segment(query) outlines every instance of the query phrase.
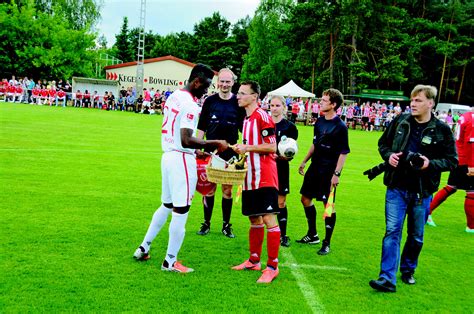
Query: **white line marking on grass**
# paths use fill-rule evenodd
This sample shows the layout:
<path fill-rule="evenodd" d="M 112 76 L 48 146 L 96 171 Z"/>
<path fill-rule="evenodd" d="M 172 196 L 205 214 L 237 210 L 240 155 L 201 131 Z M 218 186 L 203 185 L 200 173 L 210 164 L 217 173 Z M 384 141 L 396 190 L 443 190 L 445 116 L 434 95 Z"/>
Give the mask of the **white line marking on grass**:
<path fill-rule="evenodd" d="M 301 268 L 302 267 L 295 267 L 292 265 L 297 265 L 296 259 L 294 257 L 289 251 L 284 250 L 280 250 L 281 255 L 285 258 L 287 262 L 290 267 L 291 272 L 296 279 L 298 285 L 308 305 L 313 313 L 318 313 L 325 312 L 324 306 L 319 299 L 318 295 L 312 286 L 309 282 Z"/>
<path fill-rule="evenodd" d="M 287 263 L 285 264 L 280 264 L 281 267 L 296 268 L 307 268 L 311 269 L 330 270 L 341 271 L 345 271 L 349 270 L 347 268 L 331 266 L 310 265 L 300 264 L 295 264 Z"/>

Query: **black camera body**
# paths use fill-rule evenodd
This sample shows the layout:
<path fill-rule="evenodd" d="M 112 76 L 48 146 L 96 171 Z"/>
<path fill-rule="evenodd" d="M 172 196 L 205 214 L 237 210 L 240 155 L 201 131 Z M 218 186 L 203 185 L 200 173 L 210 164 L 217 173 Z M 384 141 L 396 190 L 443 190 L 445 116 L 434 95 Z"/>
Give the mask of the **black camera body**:
<path fill-rule="evenodd" d="M 408 153 L 404 159 L 405 164 L 406 163 L 414 169 L 416 170 L 420 170 L 423 166 L 424 162 L 424 159 L 421 157 L 422 155 L 418 153 L 408 152 Z"/>

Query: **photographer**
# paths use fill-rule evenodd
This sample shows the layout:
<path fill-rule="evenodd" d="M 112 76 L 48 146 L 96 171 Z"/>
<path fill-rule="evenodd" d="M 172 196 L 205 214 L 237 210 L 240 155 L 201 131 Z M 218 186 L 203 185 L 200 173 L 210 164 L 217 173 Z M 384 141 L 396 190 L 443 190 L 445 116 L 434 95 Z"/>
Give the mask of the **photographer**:
<path fill-rule="evenodd" d="M 410 114 L 403 114 L 397 117 L 389 126 L 379 140 L 379 153 L 387 163 L 384 175 L 384 183 L 387 187 L 385 204 L 386 230 L 382 245 L 381 271 L 378 280 L 371 280 L 369 283 L 372 288 L 384 292 L 396 292 L 396 272 L 400 261 L 401 278 L 403 282 L 410 285 L 415 283 L 414 274 L 423 244 L 424 225 L 428 215 L 431 196 L 438 188 L 442 171 L 449 171 L 457 165 L 457 158 L 453 136 L 450 128 L 432 115 L 432 110 L 437 92 L 434 86 L 417 85 L 411 93 Z M 400 259 L 400 245 L 405 216 L 408 217 L 406 242 Z"/>

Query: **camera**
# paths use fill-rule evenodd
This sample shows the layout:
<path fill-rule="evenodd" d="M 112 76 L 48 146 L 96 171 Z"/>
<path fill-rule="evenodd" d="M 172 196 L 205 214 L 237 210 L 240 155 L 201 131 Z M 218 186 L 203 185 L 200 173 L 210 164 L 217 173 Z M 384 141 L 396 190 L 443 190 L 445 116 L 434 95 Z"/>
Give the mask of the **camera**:
<path fill-rule="evenodd" d="M 408 152 L 408 153 L 404 159 L 405 162 L 414 169 L 417 170 L 421 169 L 422 168 L 424 163 L 424 159 L 421 157 L 422 155 L 418 153 Z"/>
<path fill-rule="evenodd" d="M 387 166 L 388 165 L 384 162 L 379 164 L 374 167 L 363 172 L 363 175 L 366 175 L 370 181 L 372 180 L 379 175 L 384 172 Z"/>
<path fill-rule="evenodd" d="M 424 161 L 421 154 L 412 152 L 409 151 L 406 155 L 404 154 L 400 160 L 402 166 L 406 168 L 411 168 L 415 170 L 419 170 L 423 167 Z M 372 180 L 379 175 L 385 171 L 390 165 L 386 162 L 378 164 L 374 167 L 363 172 L 363 174 L 367 176 L 369 180 Z"/>

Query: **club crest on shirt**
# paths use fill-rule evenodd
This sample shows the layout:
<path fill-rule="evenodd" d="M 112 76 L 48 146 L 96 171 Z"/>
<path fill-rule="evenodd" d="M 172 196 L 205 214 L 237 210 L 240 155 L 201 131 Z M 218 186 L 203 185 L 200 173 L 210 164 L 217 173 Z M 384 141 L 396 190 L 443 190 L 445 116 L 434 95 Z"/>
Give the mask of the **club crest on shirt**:
<path fill-rule="evenodd" d="M 263 130 L 262 132 L 262 136 L 264 136 L 264 137 L 268 135 L 268 131 L 267 130 Z"/>
<path fill-rule="evenodd" d="M 189 112 L 186 116 L 187 119 L 192 120 L 194 119 L 194 115 L 190 113 Z"/>

